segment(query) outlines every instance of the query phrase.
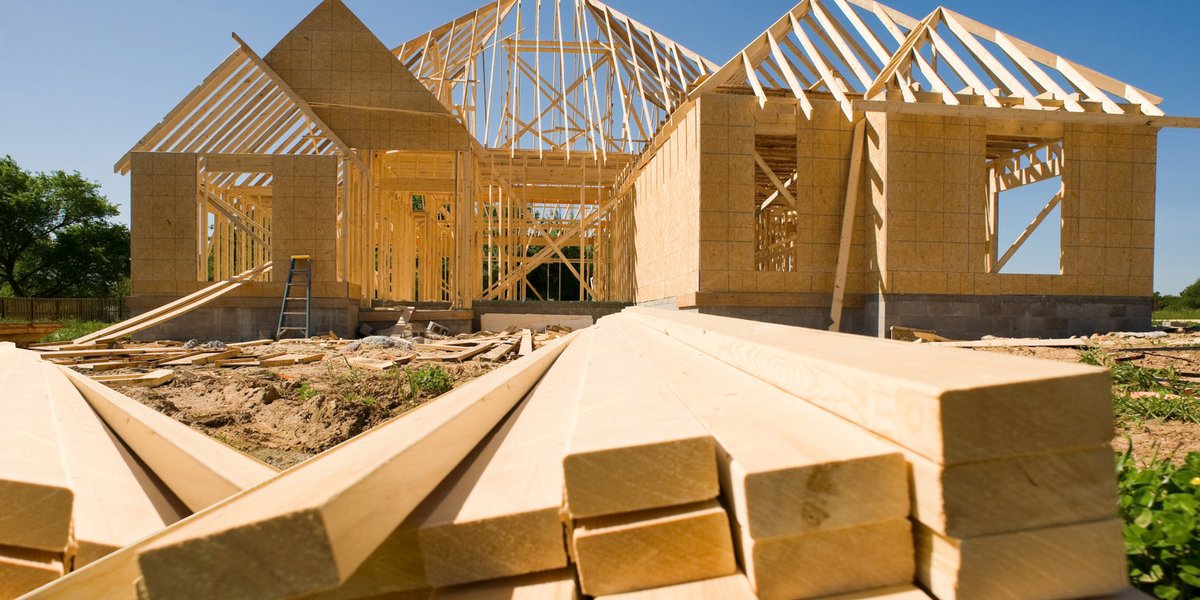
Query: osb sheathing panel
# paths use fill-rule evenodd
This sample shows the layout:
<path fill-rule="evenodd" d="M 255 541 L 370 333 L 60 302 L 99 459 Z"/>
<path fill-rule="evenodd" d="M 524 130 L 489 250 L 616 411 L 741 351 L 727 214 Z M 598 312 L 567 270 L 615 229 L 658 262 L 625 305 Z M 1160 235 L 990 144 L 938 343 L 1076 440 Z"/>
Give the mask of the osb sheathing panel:
<path fill-rule="evenodd" d="M 701 210 L 701 171 L 714 166 L 708 157 L 700 155 L 700 109 L 694 108 L 682 117 L 677 129 L 639 172 L 633 186 L 632 199 L 634 223 L 632 253 L 636 285 L 635 302 L 646 302 L 680 296 L 696 292 L 699 284 L 700 250 L 703 222 Z M 711 237 L 716 226 L 711 223 L 706 230 Z"/>
<path fill-rule="evenodd" d="M 887 115 L 886 120 L 886 152 L 882 169 L 886 182 L 884 209 L 887 291 L 895 293 L 948 294 L 974 294 L 974 274 L 986 272 L 985 212 L 986 208 L 985 150 L 987 135 L 986 123 L 979 119 L 900 115 Z"/>
<path fill-rule="evenodd" d="M 884 275 L 886 292 L 909 294 L 1144 296 L 1152 295 L 1156 128 L 1064 124 L 1063 197 L 1060 222 L 1046 221 L 1041 227 L 1061 227 L 1061 275 L 987 273 L 985 147 L 988 133 L 1010 133 L 1011 123 L 989 120 L 873 114 L 869 119 L 868 169 L 875 226 L 871 228 L 867 255 Z M 999 252 L 1003 254 L 1011 240 L 1001 238 Z"/>
<path fill-rule="evenodd" d="M 340 1 L 325 0 L 279 43 L 263 60 L 300 95 L 311 104 L 315 113 L 347 144 L 354 148 L 396 149 L 461 150 L 470 147 L 469 134 L 368 28 Z"/>
<path fill-rule="evenodd" d="M 1055 283 L 1053 293 L 1087 295 L 1148 296 L 1153 294 L 1153 265 L 1156 169 L 1157 129 L 1149 127 L 1070 125 L 1065 129 L 1063 180 L 1066 192 L 1062 206 L 1063 230 L 1062 235 L 1064 279 Z"/>
<path fill-rule="evenodd" d="M 197 180 L 197 159 L 195 154 L 139 153 L 131 154 L 131 280 L 134 295 L 177 294 L 179 285 L 197 280 L 198 227 Z"/>
<path fill-rule="evenodd" d="M 277 270 L 273 280 L 285 282 L 290 258 L 294 255 L 309 255 L 312 261 L 313 281 L 319 284 L 336 282 L 337 204 L 337 162 L 333 156 L 275 156 L 272 161 L 273 185 L 272 229 L 272 254 Z"/>
<path fill-rule="evenodd" d="M 778 288 L 786 288 L 786 282 L 776 273 L 759 273 L 754 270 L 755 180 L 754 152 L 756 100 L 751 96 L 707 94 L 698 101 L 699 124 L 700 204 L 699 291 L 707 293 L 737 291 L 774 291 Z"/>

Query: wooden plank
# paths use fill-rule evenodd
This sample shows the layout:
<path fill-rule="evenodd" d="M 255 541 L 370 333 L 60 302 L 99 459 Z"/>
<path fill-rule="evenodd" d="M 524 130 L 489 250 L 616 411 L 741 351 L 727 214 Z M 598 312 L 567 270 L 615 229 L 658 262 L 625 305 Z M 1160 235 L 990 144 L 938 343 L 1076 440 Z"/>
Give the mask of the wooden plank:
<path fill-rule="evenodd" d="M 208 364 L 213 362 L 239 356 L 242 350 L 235 348 L 223 351 L 215 352 L 206 352 L 189 357 L 181 358 L 167 362 L 161 363 L 161 366 L 196 366 Z"/>
<path fill-rule="evenodd" d="M 568 564 L 563 539 L 561 458 L 590 346 L 586 332 L 569 346 L 511 416 L 462 462 L 380 546 L 347 581 L 327 597 L 365 597 L 432 587 L 443 587 L 561 568 Z"/>
<path fill-rule="evenodd" d="M 568 347 L 524 401 L 474 457 L 464 463 L 465 468 L 453 484 L 430 495 L 431 512 L 420 521 L 419 537 L 428 581 L 432 586 L 441 587 L 555 569 L 568 565 L 562 542 L 563 473 L 561 459 L 592 342 L 589 336 L 580 336 Z"/>
<path fill-rule="evenodd" d="M 356 368 L 363 368 L 368 370 L 381 371 L 386 371 L 395 367 L 397 363 L 393 360 L 380 360 L 363 357 L 353 357 L 349 359 L 349 364 Z"/>
<path fill-rule="evenodd" d="M 851 244 L 853 240 L 854 225 L 858 214 L 858 200 L 860 175 L 862 170 L 866 132 L 866 117 L 859 119 L 854 126 L 850 165 L 844 203 L 838 256 L 835 271 L 835 282 L 830 314 L 832 323 L 829 329 L 835 332 L 840 331 L 850 257 Z"/>
<path fill-rule="evenodd" d="M 266 368 L 272 367 L 287 366 L 299 364 L 307 364 L 324 360 L 325 354 L 315 353 L 306 355 L 300 354 L 285 354 L 275 357 L 260 357 L 258 366 Z"/>
<path fill-rule="evenodd" d="M 269 345 L 274 343 L 274 340 L 270 339 L 259 339 L 261 340 L 256 340 L 244 342 L 240 342 L 227 344 L 228 347 L 235 348 L 241 348 L 257 346 Z"/>
<path fill-rule="evenodd" d="M 36 353 L 22 350 L 9 350 L 0 354 L 0 387 L 4 392 L 0 397 L 0 545 L 62 553 L 68 546 L 74 494 L 59 450 L 60 441 L 43 374 Z"/>
<path fill-rule="evenodd" d="M 82 568 L 109 553 L 177 521 L 191 513 L 173 495 L 160 489 L 154 479 L 111 432 L 58 367 L 44 362 L 41 366 L 59 434 L 59 443 L 70 485 L 75 495 L 73 505 L 74 569 Z"/>
<path fill-rule="evenodd" d="M 737 573 L 732 575 L 630 592 L 598 596 L 595 600 L 706 600 L 712 598 L 719 598 L 723 600 L 759 600 L 743 573 Z"/>
<path fill-rule="evenodd" d="M 676 396 L 709 431 L 717 443 L 723 494 L 736 522 L 748 536 L 758 539 L 792 535 L 809 531 L 840 528 L 907 517 L 909 513 L 908 473 L 904 457 L 896 448 L 836 416 L 688 346 L 620 315 L 606 318 L 605 325 L 616 325 L 632 341 L 637 353 L 626 360 L 646 363 L 669 386 Z"/>
<path fill-rule="evenodd" d="M 577 591 L 574 573 L 570 568 L 492 581 L 438 589 L 434 590 L 431 599 L 436 600 L 574 600 L 580 597 Z"/>
<path fill-rule="evenodd" d="M 571 542 L 583 593 L 589 595 L 609 595 L 730 575 L 737 571 L 727 514 L 715 499 L 705 502 L 679 507 L 661 508 L 621 515 L 612 515 L 576 521 Z"/>
<path fill-rule="evenodd" d="M 158 369 L 149 373 L 138 374 L 99 375 L 91 377 L 96 381 L 111 386 L 155 387 L 166 383 L 174 379 L 175 375 L 174 371 L 167 369 Z"/>
<path fill-rule="evenodd" d="M 263 598 L 287 598 L 332 588 L 344 582 L 541 377 L 573 337 L 550 344 L 537 353 L 494 370 L 393 421 L 357 437 L 236 498 L 199 518 L 176 524 L 139 553 L 138 561 L 148 596 L 183 597 L 237 596 Z"/>
<path fill-rule="evenodd" d="M 263 482 L 275 475 L 277 470 L 178 422 L 85 376 L 60 367 L 88 403 L 113 431 L 191 511 L 198 511 L 224 498 Z"/>
<path fill-rule="evenodd" d="M 43 552 L 21 548 L 0 546 L 0 598 L 9 599 L 21 597 L 22 595 L 63 576 L 64 570 L 61 553 Z"/>
<path fill-rule="evenodd" d="M 1036 453 L 1095 447 L 1109 442 L 1112 432 L 1110 387 L 1107 372 L 1098 368 L 994 354 L 960 352 L 949 349 L 705 315 L 631 307 L 624 312 L 654 328 L 874 432 L 940 464 L 946 465 Z M 1073 427 L 1061 427 L 1062 419 L 1070 419 Z"/>
<path fill-rule="evenodd" d="M 111 341 L 128 336 L 186 313 L 210 302 L 271 270 L 273 264 L 269 262 L 239 274 L 233 278 L 219 282 L 158 308 L 92 333 L 73 340 L 74 345 L 92 342 L 97 343 Z"/>
<path fill-rule="evenodd" d="M 532 332 L 528 329 L 523 329 L 521 332 L 520 344 L 518 354 L 520 356 L 526 356 L 532 353 L 534 349 L 532 342 Z"/>
<path fill-rule="evenodd" d="M 1078 598 L 1118 594 L 1129 586 L 1124 553 L 1122 523 L 1118 518 L 1093 522 L 966 539 L 944 538 L 924 527 L 916 526 L 916 541 L 919 582 L 941 600 L 976 598 Z"/>
<path fill-rule="evenodd" d="M 912 525 L 908 519 L 902 518 L 847 528 L 817 531 L 805 534 L 755 540 L 742 533 L 735 533 L 741 540 L 740 546 L 747 577 L 754 585 L 758 596 L 766 600 L 821 597 L 907 583 L 913 580 L 915 565 L 912 550 Z"/>
<path fill-rule="evenodd" d="M 967 537 L 1102 519 L 1112 514 L 1112 507 L 1116 501 L 1115 468 L 1111 448 L 1105 444 L 1090 449 L 1024 456 L 948 466 L 938 465 L 910 451 L 905 451 L 909 463 L 913 498 L 912 513 L 914 519 L 938 532 L 959 537 Z"/>
<path fill-rule="evenodd" d="M 628 360 L 635 349 L 618 329 L 611 327 L 598 329 L 593 339 L 577 414 L 563 462 L 567 508 L 574 518 L 584 518 L 692 503 L 714 498 L 718 494 L 717 473 L 713 439 L 649 367 Z"/>
<path fill-rule="evenodd" d="M 481 360 L 492 362 L 497 361 L 517 350 L 520 343 L 519 339 L 514 341 L 500 344 L 480 357 Z"/>
<path fill-rule="evenodd" d="M 903 584 L 862 592 L 855 592 L 847 594 L 828 597 L 822 600 L 930 600 L 930 596 L 918 588 L 910 584 Z"/>

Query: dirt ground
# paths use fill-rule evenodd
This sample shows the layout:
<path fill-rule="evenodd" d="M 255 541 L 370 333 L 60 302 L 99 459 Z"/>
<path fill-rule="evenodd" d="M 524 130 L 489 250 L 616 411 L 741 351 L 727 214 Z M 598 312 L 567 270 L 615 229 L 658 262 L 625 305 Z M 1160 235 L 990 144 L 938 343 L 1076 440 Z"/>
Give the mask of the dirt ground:
<path fill-rule="evenodd" d="M 1200 332 L 1178 333 L 1154 339 L 1133 339 L 1114 336 L 1100 336 L 1086 341 L 1100 346 L 1099 353 L 1113 360 L 1161 371 L 1172 367 L 1184 383 L 1200 393 Z M 1160 458 L 1171 457 L 1181 460 L 1189 451 L 1200 451 L 1200 422 L 1193 420 L 1172 420 L 1128 418 L 1115 418 L 1115 433 L 1112 445 L 1115 450 L 1124 452 L 1132 442 L 1135 457 L 1140 461 L 1146 461 L 1156 456 Z M 1085 349 L 1077 348 L 1018 347 L 1014 348 L 981 348 L 975 350 L 1009 354 L 1068 362 L 1080 362 Z M 1200 404 L 1200 395 L 1195 401 Z"/>
<path fill-rule="evenodd" d="M 175 380 L 154 388 L 125 387 L 122 392 L 189 426 L 278 468 L 286 469 L 378 425 L 430 401 L 436 395 L 427 390 L 413 390 L 407 375 L 433 363 L 445 369 L 456 387 L 502 364 L 473 360 L 461 363 L 416 361 L 381 372 L 351 366 L 347 359 L 354 356 L 391 360 L 404 355 L 403 351 L 371 349 L 348 353 L 337 347 L 324 348 L 314 342 L 277 343 L 253 349 L 258 352 L 281 351 L 300 354 L 325 353 L 321 362 L 281 367 L 266 368 L 177 367 Z"/>

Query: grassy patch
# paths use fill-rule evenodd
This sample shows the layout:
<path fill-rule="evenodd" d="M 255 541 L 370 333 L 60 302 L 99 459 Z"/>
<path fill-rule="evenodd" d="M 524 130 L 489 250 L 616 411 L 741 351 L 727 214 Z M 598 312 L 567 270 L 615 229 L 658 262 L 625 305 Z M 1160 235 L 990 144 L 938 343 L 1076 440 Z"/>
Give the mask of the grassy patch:
<path fill-rule="evenodd" d="M 114 324 L 109 322 L 89 321 L 68 320 L 64 322 L 64 327 L 42 338 L 41 342 L 60 342 L 72 340 L 82 336 L 90 334 L 110 326 Z"/>
<path fill-rule="evenodd" d="M 317 390 L 309 385 L 308 382 L 302 382 L 298 391 L 298 398 L 302 401 L 306 402 L 314 397 L 318 394 Z"/>
<path fill-rule="evenodd" d="M 1135 586 L 1164 600 L 1200 597 L 1200 453 L 1189 453 L 1181 465 L 1155 457 L 1147 466 L 1137 465 L 1131 450 L 1117 457 L 1120 514 L 1124 520 L 1125 545 L 1131 578 Z"/>
<path fill-rule="evenodd" d="M 1151 369 L 1128 362 L 1114 360 L 1112 356 L 1097 350 L 1080 351 L 1080 362 L 1110 369 L 1112 374 L 1114 407 L 1114 416 L 1118 424 L 1147 419 L 1160 419 L 1166 421 L 1184 421 L 1200 423 L 1200 389 L 1195 385 L 1181 380 L 1174 368 L 1162 369 Z"/>
<path fill-rule="evenodd" d="M 1179 319 L 1200 319 L 1200 309 L 1178 308 L 1167 308 L 1154 311 L 1152 319 L 1156 321 Z"/>
<path fill-rule="evenodd" d="M 451 376 L 445 369 L 438 365 L 430 364 L 411 372 L 406 370 L 413 398 L 421 392 L 435 397 L 453 388 L 453 382 Z"/>

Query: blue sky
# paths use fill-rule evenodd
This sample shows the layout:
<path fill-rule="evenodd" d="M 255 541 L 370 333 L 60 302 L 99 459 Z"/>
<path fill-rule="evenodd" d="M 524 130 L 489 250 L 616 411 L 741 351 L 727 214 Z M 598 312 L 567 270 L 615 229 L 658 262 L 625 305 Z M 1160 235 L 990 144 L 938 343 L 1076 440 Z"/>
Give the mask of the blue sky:
<path fill-rule="evenodd" d="M 116 0 L 40 0 L 36 2 L 0 0 L 0 154 L 10 154 L 27 170 L 74 169 L 101 183 L 108 197 L 122 206 L 122 220 L 127 220 L 129 178 L 113 174 L 112 165 L 235 47 L 229 33 L 235 31 L 263 55 L 316 4 L 316 0 L 196 0 L 191 2 Z M 1022 0 L 990 1 L 943 0 L 950 8 L 1164 98 L 1163 108 L 1169 115 L 1200 116 L 1200 40 L 1193 31 L 1200 20 L 1200 0 L 1149 0 L 1133 3 L 1116 0 Z M 1155 289 L 1174 294 L 1200 275 L 1200 130 L 1166 129 L 1159 135 L 1157 235 Z M 608 0 L 612 6 L 722 64 L 794 4 L 791 0 Z M 396 44 L 479 6 L 483 0 L 346 0 L 348 4 L 385 43 Z M 1056 254 L 1056 235 L 1041 231 L 1005 270 L 1038 271 L 1045 268 L 1043 257 Z M 1030 194 L 1014 218 L 1002 220 L 1002 240 L 1013 240 L 1045 200 Z M 932 0 L 890 0 L 889 5 L 920 18 L 937 6 Z"/>

